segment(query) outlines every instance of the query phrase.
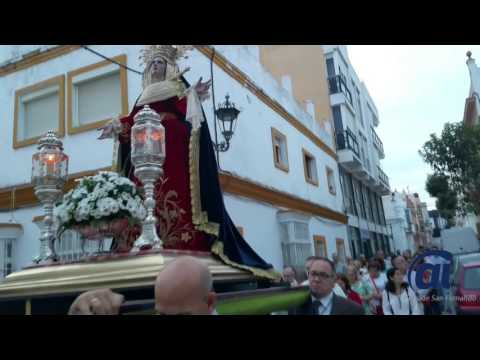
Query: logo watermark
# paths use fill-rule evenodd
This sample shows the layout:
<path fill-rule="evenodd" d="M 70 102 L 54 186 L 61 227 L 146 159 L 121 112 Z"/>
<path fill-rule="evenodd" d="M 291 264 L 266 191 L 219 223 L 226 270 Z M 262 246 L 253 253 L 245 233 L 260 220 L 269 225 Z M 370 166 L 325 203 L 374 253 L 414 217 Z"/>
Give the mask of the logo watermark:
<path fill-rule="evenodd" d="M 453 256 L 450 252 L 441 250 L 429 250 L 417 256 L 409 267 L 408 276 L 408 281 L 411 287 L 423 290 L 434 289 L 450 289 L 450 283 L 449 279 L 450 275 L 450 267 L 453 260 Z M 414 274 L 414 278 L 412 280 L 412 274 Z"/>
<path fill-rule="evenodd" d="M 450 295 L 446 296 L 442 295 L 436 295 L 434 294 L 430 296 L 425 295 L 419 297 L 419 300 L 422 301 L 442 302 L 447 301 L 453 301 L 461 303 L 462 302 L 474 302 L 477 300 L 477 296 L 474 294 L 459 296 L 454 296 Z"/>

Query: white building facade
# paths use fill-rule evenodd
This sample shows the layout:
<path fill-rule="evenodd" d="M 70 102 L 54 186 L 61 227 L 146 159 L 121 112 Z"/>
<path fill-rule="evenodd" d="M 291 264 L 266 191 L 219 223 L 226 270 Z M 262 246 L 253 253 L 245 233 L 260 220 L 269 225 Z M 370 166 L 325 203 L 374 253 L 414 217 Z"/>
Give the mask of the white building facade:
<path fill-rule="evenodd" d="M 390 195 L 383 196 L 383 204 L 387 225 L 390 227 L 392 236 L 392 245 L 394 252 L 398 251 L 402 252 L 406 250 L 410 250 L 413 252 L 416 250 L 414 236 L 415 228 L 412 217 L 411 211 L 407 204 L 407 196 L 404 192 L 402 193 L 395 191 Z"/>
<path fill-rule="evenodd" d="M 379 249 L 390 252 L 388 236 L 389 235 L 382 203 L 382 196 L 390 192 L 389 179 L 382 169 L 381 160 L 385 158 L 383 144 L 375 130 L 379 123 L 379 116 L 375 105 L 364 83 L 361 82 L 348 58 L 347 48 L 343 45 L 323 45 L 330 91 L 330 99 L 333 115 L 337 151 L 339 160 L 339 169 L 344 197 L 344 204 L 345 210 L 348 215 L 348 237 L 353 256 L 363 254 L 370 258 Z"/>
<path fill-rule="evenodd" d="M 202 77 L 209 80 L 212 63 L 216 102 L 223 102 L 226 93 L 241 111 L 230 149 L 219 155 L 220 174 L 227 210 L 249 244 L 279 271 L 286 264 L 300 267 L 307 256 L 315 254 L 329 256 L 334 252 L 350 255 L 340 180 L 332 137 L 323 129 L 314 125 L 309 114 L 260 64 L 257 46 L 222 46 L 197 46 L 181 65 L 192 69 L 184 76 L 192 84 Z M 48 130 L 56 130 L 61 136 L 65 152 L 70 156 L 69 173 L 74 178 L 113 168 L 113 140 L 98 140 L 97 128 L 115 115 L 128 113 L 141 92 L 141 76 L 103 59 L 77 45 L 63 46 L 22 45 L 18 46 L 0 46 L 0 115 L 3 120 L 0 125 L 0 160 L 3 164 L 0 179 L 0 230 L 4 227 L 12 247 L 8 257 L 1 254 L 0 265 L 10 264 L 4 275 L 29 265 L 38 253 L 42 211 L 32 193 L 30 184 L 31 160 L 37 138 Z M 143 45 L 91 45 L 91 49 L 133 69 L 141 70 L 138 58 Z M 70 233 L 59 244 L 59 252 L 65 260 L 73 260 L 82 256 L 78 234 Z M 213 107 L 211 100 L 203 104 L 211 134 L 214 139 Z M 323 186 L 314 186 L 308 180 L 318 181 Z M 305 164 L 305 152 L 309 154 L 311 161 Z M 320 169 L 332 169 L 328 175 Z"/>

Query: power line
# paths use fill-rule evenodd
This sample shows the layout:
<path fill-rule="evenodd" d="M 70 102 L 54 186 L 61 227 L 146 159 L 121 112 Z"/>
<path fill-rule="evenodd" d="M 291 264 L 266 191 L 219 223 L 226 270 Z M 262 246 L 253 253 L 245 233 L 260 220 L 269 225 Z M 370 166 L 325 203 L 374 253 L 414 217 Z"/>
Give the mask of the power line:
<path fill-rule="evenodd" d="M 129 67 L 114 60 L 84 45 L 80 45 L 82 48 L 104 59 L 126 69 L 139 75 L 143 75 L 143 73 L 139 71 L 129 68 Z"/>

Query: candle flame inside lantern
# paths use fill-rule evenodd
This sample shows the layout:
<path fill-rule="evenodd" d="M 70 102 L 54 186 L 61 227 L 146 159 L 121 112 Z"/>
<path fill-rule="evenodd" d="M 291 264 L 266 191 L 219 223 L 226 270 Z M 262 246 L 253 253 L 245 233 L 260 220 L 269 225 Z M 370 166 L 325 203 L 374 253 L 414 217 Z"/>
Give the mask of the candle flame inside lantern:
<path fill-rule="evenodd" d="M 140 143 L 145 143 L 146 141 L 146 133 L 144 132 L 139 132 L 135 135 L 136 137 L 136 141 Z"/>
<path fill-rule="evenodd" d="M 152 133 L 151 137 L 154 141 L 158 141 L 163 140 L 163 137 L 161 132 L 156 131 Z"/>

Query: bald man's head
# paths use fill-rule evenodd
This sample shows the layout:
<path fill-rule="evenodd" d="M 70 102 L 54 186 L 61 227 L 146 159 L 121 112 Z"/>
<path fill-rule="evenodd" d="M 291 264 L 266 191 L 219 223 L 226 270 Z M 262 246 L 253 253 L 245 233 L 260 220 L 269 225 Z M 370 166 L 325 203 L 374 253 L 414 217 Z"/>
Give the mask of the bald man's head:
<path fill-rule="evenodd" d="M 156 311 L 161 314 L 175 314 L 206 315 L 210 314 L 214 311 L 216 299 L 216 295 L 212 290 L 212 278 L 208 267 L 198 260 L 192 257 L 181 257 L 168 264 L 158 275 L 155 284 L 155 302 Z"/>

